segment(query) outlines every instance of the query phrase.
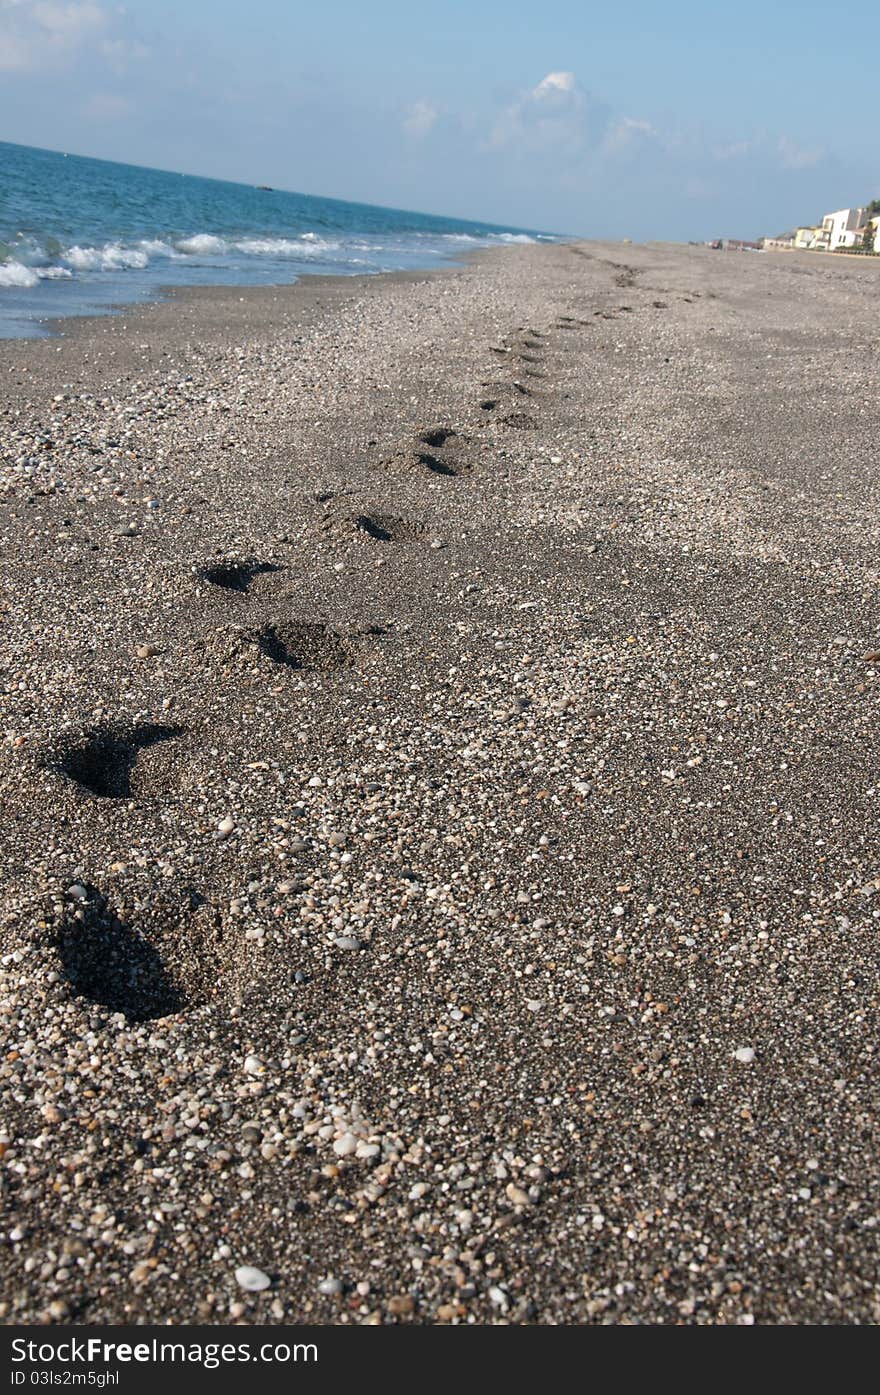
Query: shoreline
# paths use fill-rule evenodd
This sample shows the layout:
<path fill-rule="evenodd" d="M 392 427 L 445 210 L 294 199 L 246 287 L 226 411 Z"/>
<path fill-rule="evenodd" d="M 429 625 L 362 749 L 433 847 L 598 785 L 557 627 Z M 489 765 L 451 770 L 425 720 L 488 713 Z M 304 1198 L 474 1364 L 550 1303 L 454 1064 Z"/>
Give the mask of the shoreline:
<path fill-rule="evenodd" d="M 40 317 L 33 322 L 46 328 L 47 332 L 36 335 L 12 335 L 0 337 L 0 346 L 48 339 L 52 341 L 64 337 L 67 327 L 73 327 L 72 332 L 96 320 L 117 320 L 121 317 L 131 318 L 141 311 L 147 311 L 175 302 L 225 296 L 230 310 L 240 298 L 265 292 L 272 299 L 306 283 L 315 282 L 325 286 L 340 281 L 357 285 L 377 279 L 396 278 L 419 280 L 423 278 L 463 269 L 496 251 L 504 253 L 505 245 L 492 244 L 482 247 L 457 251 L 422 267 L 357 273 L 314 273 L 302 272 L 292 281 L 273 283 L 233 283 L 229 282 L 181 284 L 157 283 L 150 295 L 137 299 L 110 303 L 88 314 Z M 543 244 L 537 241 L 527 245 L 570 245 L 575 239 L 558 239 L 553 243 Z"/>
<path fill-rule="evenodd" d="M 0 1323 L 859 1324 L 878 1320 L 876 1196 L 876 775 L 878 658 L 877 359 L 870 351 L 875 281 L 851 262 L 803 266 L 676 246 L 568 243 L 494 248 L 462 266 L 357 278 L 306 278 L 286 288 L 192 288 L 119 317 L 82 319 L 60 338 L 0 342 L 0 684 L 4 713 L 0 751 L 0 1166 L 5 1172 Z M 253 1293 L 235 1277 L 241 1265 L 262 1270 L 270 1286 Z"/>
<path fill-rule="evenodd" d="M 14 372 L 18 358 L 29 373 L 34 359 L 42 372 L 53 372 L 55 382 L 95 382 L 95 372 L 105 372 L 111 382 L 117 367 L 110 360 L 102 371 L 96 358 L 124 356 L 143 346 L 162 354 L 190 352 L 195 332 L 202 344 L 222 347 L 235 329 L 281 332 L 317 324 L 321 317 L 363 296 L 371 300 L 380 286 L 422 285 L 429 280 L 455 275 L 506 248 L 485 248 L 462 255 L 455 265 L 437 266 L 420 271 L 395 271 L 356 276 L 310 275 L 280 286 L 162 286 L 162 299 L 125 303 L 106 315 L 75 315 L 45 322 L 53 328 L 50 335 L 0 339 L 0 372 Z M 77 356 L 88 349 L 88 370 L 83 371 Z"/>

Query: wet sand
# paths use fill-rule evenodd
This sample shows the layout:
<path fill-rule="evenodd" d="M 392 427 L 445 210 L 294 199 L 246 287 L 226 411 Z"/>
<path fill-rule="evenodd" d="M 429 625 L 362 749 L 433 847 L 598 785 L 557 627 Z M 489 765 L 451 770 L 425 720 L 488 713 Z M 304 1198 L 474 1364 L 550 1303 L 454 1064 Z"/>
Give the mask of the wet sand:
<path fill-rule="evenodd" d="M 0 344 L 0 1014 L 1 1317 L 4 1322 L 861 1323 L 879 1320 L 877 1087 L 878 910 L 878 378 L 875 263 L 719 253 L 700 248 L 585 245 L 505 248 L 445 272 L 244 291 L 198 290 L 112 318 L 64 325 L 61 339 Z M 245 1264 L 265 1272 L 270 1287 L 249 1293 L 235 1277 Z"/>

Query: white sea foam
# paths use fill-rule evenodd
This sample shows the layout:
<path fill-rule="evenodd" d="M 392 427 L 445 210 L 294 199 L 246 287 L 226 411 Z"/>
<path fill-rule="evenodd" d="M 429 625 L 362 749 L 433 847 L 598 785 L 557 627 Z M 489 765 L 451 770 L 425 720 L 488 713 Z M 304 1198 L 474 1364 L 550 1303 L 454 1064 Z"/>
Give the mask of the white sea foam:
<path fill-rule="evenodd" d="M 70 279 L 73 274 L 70 269 L 60 266 L 52 265 L 47 267 L 40 267 L 36 268 L 36 273 L 39 279 L 57 280 L 60 279 Z"/>
<path fill-rule="evenodd" d="M 145 250 L 125 247 L 118 243 L 111 243 L 101 247 L 82 247 L 77 245 L 70 248 L 64 254 L 62 260 L 76 270 L 103 270 L 142 269 L 148 265 L 149 257 Z"/>
<path fill-rule="evenodd" d="M 161 239 L 142 239 L 138 245 L 149 257 L 166 257 L 172 259 L 179 259 L 181 255 L 173 246 Z"/>
<path fill-rule="evenodd" d="M 202 255 L 222 255 L 228 251 L 228 244 L 224 239 L 214 235 L 202 233 L 177 241 L 176 246 L 177 250 L 187 254 Z"/>
<path fill-rule="evenodd" d="M 233 245 L 237 250 L 249 255 L 263 255 L 299 258 L 312 258 L 324 252 L 338 248 L 339 243 L 326 241 L 308 234 L 308 241 L 302 240 L 293 241 L 285 238 L 253 238 L 240 240 Z"/>
<path fill-rule="evenodd" d="M 507 243 L 531 244 L 536 240 L 532 237 L 525 234 L 502 233 L 497 235 L 500 241 Z"/>
<path fill-rule="evenodd" d="M 31 288 L 38 283 L 39 278 L 35 271 L 19 262 L 15 261 L 0 264 L 0 286 L 24 288 Z"/>

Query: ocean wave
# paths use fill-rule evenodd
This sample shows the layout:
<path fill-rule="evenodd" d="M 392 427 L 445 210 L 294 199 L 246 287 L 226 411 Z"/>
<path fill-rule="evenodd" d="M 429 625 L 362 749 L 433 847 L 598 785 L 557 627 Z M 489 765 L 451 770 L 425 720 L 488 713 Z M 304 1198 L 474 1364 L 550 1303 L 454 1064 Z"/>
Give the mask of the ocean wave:
<path fill-rule="evenodd" d="M 527 234 L 501 233 L 497 235 L 498 240 L 505 243 L 530 244 L 535 243 L 535 239 Z"/>
<path fill-rule="evenodd" d="M 284 238 L 251 238 L 238 241 L 234 244 L 235 249 L 248 255 L 262 255 L 292 257 L 315 257 L 323 252 L 337 249 L 339 244 L 321 239 L 312 234 L 306 234 L 303 239 L 295 241 Z"/>
<path fill-rule="evenodd" d="M 203 255 L 222 255 L 228 252 L 228 243 L 222 238 L 212 234 L 202 233 L 176 241 L 175 246 L 178 251 L 188 254 Z"/>
<path fill-rule="evenodd" d="M 37 272 L 16 260 L 0 264 L 0 286 L 26 288 L 30 288 L 36 285 L 39 280 Z"/>
<path fill-rule="evenodd" d="M 41 280 L 71 279 L 72 273 L 68 268 L 53 265 L 47 266 L 29 266 L 17 260 L 10 260 L 0 264 L 0 287 L 14 287 L 26 289 L 33 288 Z"/>
<path fill-rule="evenodd" d="M 173 246 L 161 239 L 142 239 L 138 245 L 149 257 L 166 257 L 172 259 L 178 259 L 182 256 Z"/>
<path fill-rule="evenodd" d="M 62 260 L 77 271 L 98 270 L 144 269 L 149 261 L 149 254 L 142 249 L 128 248 L 118 243 L 111 243 L 101 247 L 84 247 L 77 245 L 69 248 L 63 255 Z"/>

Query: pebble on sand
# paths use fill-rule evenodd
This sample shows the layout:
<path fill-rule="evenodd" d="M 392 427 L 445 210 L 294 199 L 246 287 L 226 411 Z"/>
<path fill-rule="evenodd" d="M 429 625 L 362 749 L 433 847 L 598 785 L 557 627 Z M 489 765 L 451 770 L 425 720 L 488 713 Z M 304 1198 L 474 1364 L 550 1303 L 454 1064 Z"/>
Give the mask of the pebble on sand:
<path fill-rule="evenodd" d="M 250 1292 L 259 1292 L 271 1287 L 271 1279 L 266 1273 L 255 1267 L 248 1265 L 238 1267 L 235 1271 L 235 1279 L 241 1289 Z"/>

